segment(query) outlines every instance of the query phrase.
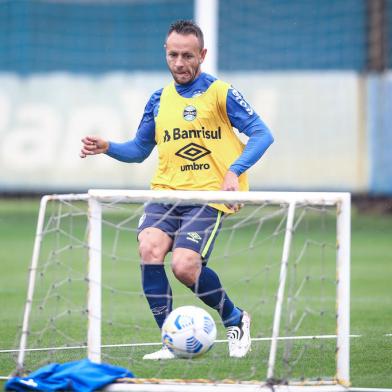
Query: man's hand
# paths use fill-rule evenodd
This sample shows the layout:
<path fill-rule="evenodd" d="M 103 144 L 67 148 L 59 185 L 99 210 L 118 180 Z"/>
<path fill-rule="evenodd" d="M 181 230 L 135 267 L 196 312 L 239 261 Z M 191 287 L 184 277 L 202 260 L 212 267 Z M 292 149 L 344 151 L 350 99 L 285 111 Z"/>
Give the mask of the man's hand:
<path fill-rule="evenodd" d="M 239 181 L 238 177 L 234 172 L 228 171 L 225 176 L 224 179 L 221 189 L 225 191 L 238 191 L 239 189 Z M 235 212 L 239 211 L 242 206 L 241 204 L 236 204 L 232 205 L 230 204 L 226 204 L 226 207 L 230 209 L 234 212 Z"/>
<path fill-rule="evenodd" d="M 83 158 L 87 157 L 89 155 L 94 155 L 104 153 L 108 150 L 109 146 L 109 142 L 99 137 L 95 136 L 87 136 L 81 140 L 83 144 L 80 154 L 80 157 Z"/>
<path fill-rule="evenodd" d="M 225 176 L 224 179 L 222 186 L 222 190 L 227 191 L 238 191 L 239 189 L 239 182 L 238 177 L 234 172 L 228 171 Z"/>

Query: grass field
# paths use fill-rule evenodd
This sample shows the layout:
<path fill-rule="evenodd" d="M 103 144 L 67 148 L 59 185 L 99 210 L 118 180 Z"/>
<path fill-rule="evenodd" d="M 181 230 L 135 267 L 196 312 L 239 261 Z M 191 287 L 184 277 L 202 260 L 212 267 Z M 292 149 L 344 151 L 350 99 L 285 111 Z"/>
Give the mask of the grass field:
<path fill-rule="evenodd" d="M 392 274 L 392 215 L 359 213 L 354 207 L 352 217 L 352 265 L 351 302 L 351 333 L 361 336 L 351 339 L 351 380 L 355 387 L 392 387 L 392 299 L 390 283 Z M 39 204 L 38 200 L 18 200 L 2 199 L 0 203 L 0 251 L 1 265 L 0 284 L 1 316 L 0 349 L 16 348 L 17 325 L 20 325 L 26 292 L 27 275 L 33 244 Z M 250 357 L 239 361 L 227 360 L 224 344 L 217 344 L 211 355 L 195 361 L 176 360 L 166 364 L 156 363 L 146 365 L 143 361 L 128 358 L 139 358 L 152 347 L 143 347 L 116 349 L 116 353 L 107 348 L 105 353 L 107 360 L 114 358 L 141 377 L 148 376 L 171 378 L 181 377 L 225 378 L 229 375 L 241 379 L 264 379 L 268 345 L 264 343 L 256 343 Z M 136 264 L 129 270 L 122 270 L 121 257 L 104 271 L 107 278 L 117 282 L 118 292 L 114 298 L 109 294 L 105 304 L 106 318 L 118 325 L 119 330 L 112 329 L 110 333 L 123 343 L 142 341 L 157 341 L 158 337 L 144 300 L 140 295 L 139 271 Z M 263 313 L 263 320 L 254 319 L 253 336 L 260 337 L 269 335 L 265 331 L 270 323 L 271 304 L 263 305 L 258 298 L 264 298 L 264 287 L 274 284 L 276 271 L 269 272 L 273 279 L 266 283 L 263 276 L 266 269 L 260 270 L 255 265 L 258 255 L 253 253 L 252 262 L 244 261 L 223 269 L 222 274 L 225 282 L 236 282 L 236 284 L 229 283 L 229 290 L 236 302 L 247 304 L 254 314 Z M 308 357 L 301 359 L 302 366 L 309 369 L 318 368 L 327 373 L 334 371 L 329 359 L 334 357 L 334 342 L 326 342 L 310 348 Z M 213 253 L 224 253 L 228 242 L 235 250 L 244 242 L 242 237 L 230 237 L 230 233 L 223 233 Z M 0 354 L 0 375 L 7 375 L 13 369 L 9 355 Z M 172 282 L 178 297 L 177 305 L 191 301 L 188 291 Z M 133 238 L 125 248 L 118 249 L 116 253 L 133 253 L 133 257 L 137 257 Z M 113 236 L 104 233 L 108 256 L 111 260 Z M 329 296 L 330 287 L 326 286 L 324 296 L 327 308 L 334 305 Z M 124 329 L 129 330 L 134 322 L 137 327 L 133 337 L 124 334 Z M 326 331 L 330 331 L 331 320 L 326 317 L 321 322 Z M 66 354 L 65 360 L 78 358 L 82 355 L 78 352 Z M 126 293 L 122 298 L 122 289 L 132 290 L 131 301 Z M 269 252 L 281 251 L 281 244 L 277 239 L 276 247 Z M 247 284 L 260 278 L 261 285 Z M 299 349 L 296 342 L 291 349 L 294 354 Z M 326 236 L 333 235 L 327 223 Z M 312 265 L 314 275 L 318 274 L 317 266 Z M 220 364 L 219 369 L 212 372 L 218 360 Z M 219 338 L 223 338 L 222 328 L 219 328 Z M 85 333 L 82 328 L 76 327 L 78 333 Z M 82 248 L 74 252 L 86 252 Z M 311 259 L 319 250 L 314 250 Z M 75 298 L 80 295 L 74 290 Z M 80 318 L 78 314 L 69 317 Z M 255 229 L 250 227 L 248 233 Z M 130 289 L 129 284 L 136 285 Z M 67 331 L 67 323 L 63 328 Z M 260 363 L 260 368 L 254 365 Z"/>

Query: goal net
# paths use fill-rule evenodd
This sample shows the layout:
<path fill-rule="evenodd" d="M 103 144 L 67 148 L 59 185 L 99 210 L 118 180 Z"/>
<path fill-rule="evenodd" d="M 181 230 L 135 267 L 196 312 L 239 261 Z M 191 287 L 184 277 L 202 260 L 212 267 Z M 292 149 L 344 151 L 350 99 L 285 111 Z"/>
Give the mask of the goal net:
<path fill-rule="evenodd" d="M 195 383 L 201 388 L 205 385 L 262 385 L 266 383 L 284 385 L 311 385 L 318 384 L 336 386 L 349 384 L 349 272 L 350 250 L 350 195 L 346 193 L 128 191 L 91 190 L 88 194 L 44 196 L 41 203 L 29 279 L 26 305 L 15 359 L 19 373 L 28 372 L 51 362 L 63 362 L 85 358 L 126 367 L 136 375 L 135 382 L 158 386 L 168 382 Z M 173 204 L 240 203 L 244 205 L 240 212 L 226 216 L 208 263 L 218 274 L 226 291 L 235 304 L 251 314 L 252 351 L 244 359 L 229 358 L 225 331 L 217 312 L 205 306 L 191 291 L 176 280 L 170 270 L 170 254 L 166 257 L 165 265 L 173 293 L 174 306 L 193 305 L 204 307 L 215 319 L 218 331 L 217 339 L 212 350 L 197 359 L 176 359 L 168 361 L 147 361 L 142 359 L 145 354 L 161 348 L 160 334 L 142 291 L 137 239 L 137 227 L 144 210 L 144 204 L 152 201 Z"/>

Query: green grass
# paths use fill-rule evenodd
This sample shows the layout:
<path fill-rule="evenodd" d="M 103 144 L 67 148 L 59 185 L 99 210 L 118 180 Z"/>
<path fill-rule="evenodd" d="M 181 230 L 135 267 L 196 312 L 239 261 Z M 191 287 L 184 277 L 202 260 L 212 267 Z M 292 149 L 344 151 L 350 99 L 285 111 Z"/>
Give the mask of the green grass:
<path fill-rule="evenodd" d="M 392 216 L 361 214 L 354 209 L 352 219 L 351 316 L 351 333 L 362 336 L 351 340 L 351 380 L 355 387 L 392 387 L 392 372 L 390 359 L 392 355 L 392 337 L 384 335 L 392 333 L 392 300 L 390 284 L 392 268 Z M 212 267 L 218 271 L 231 296 L 236 303 L 245 305 L 253 314 L 252 335 L 258 337 L 269 336 L 273 307 L 270 301 L 264 301 L 276 288 L 278 266 L 269 264 L 269 259 L 279 258 L 282 239 L 278 238 L 274 247 L 265 252 L 262 240 L 272 229 L 264 226 L 260 234 L 261 242 L 255 246 L 250 256 L 243 256 L 242 247 L 257 228 L 251 225 L 247 230 L 232 237 L 229 229 L 222 232 L 214 250 L 215 259 L 211 260 Z M 0 257 L 1 263 L 0 286 L 0 349 L 16 348 L 17 329 L 21 322 L 27 284 L 27 276 L 33 245 L 39 205 L 39 200 L 16 200 L 2 199 L 0 203 Z M 145 300 L 140 295 L 140 276 L 134 234 L 129 232 L 122 233 L 121 244 L 115 251 L 121 256 L 118 260 L 111 257 L 115 238 L 109 229 L 104 229 L 104 249 L 107 254 L 104 275 L 105 283 L 111 285 L 115 282 L 117 290 L 132 291 L 134 294 L 113 294 L 107 289 L 104 302 L 105 319 L 113 321 L 115 328 L 104 324 L 104 330 L 109 329 L 112 337 L 104 336 L 104 343 L 109 343 L 114 335 L 117 342 L 127 343 L 144 341 L 157 342 L 159 337 Z M 141 347 L 104 350 L 105 359 L 127 367 L 140 377 L 189 378 L 213 378 L 264 379 L 269 346 L 266 342 L 255 343 L 252 353 L 244 360 L 229 360 L 224 344 L 217 344 L 210 353 L 196 360 L 176 360 L 163 363 L 143 363 L 141 356 L 154 348 Z M 84 339 L 85 323 L 81 310 L 84 297 L 82 283 L 66 282 L 56 291 L 57 297 L 50 298 L 54 306 L 60 307 L 59 296 L 66 295 L 73 300 L 67 307 L 76 310 L 55 323 L 59 328 L 77 338 Z M 305 374 L 317 375 L 319 371 L 328 375 L 333 373 L 334 341 L 313 342 L 293 372 L 294 376 Z M 42 279 L 52 281 L 63 275 L 79 277 L 83 275 L 83 269 L 78 262 L 86 258 L 86 249 L 75 246 L 71 251 L 73 267 L 76 273 L 66 267 L 59 269 L 49 266 Z M 323 291 L 326 309 L 335 306 L 332 299 L 334 286 L 330 281 L 310 280 L 304 293 L 311 297 Z M 322 267 L 311 260 L 319 258 L 320 247 L 310 247 L 307 264 L 297 269 L 298 276 L 321 276 Z M 322 317 L 307 317 L 301 328 L 306 332 L 315 326 L 326 333 L 331 331 L 334 323 L 330 313 Z M 319 234 L 315 228 L 321 226 L 311 218 L 307 223 L 314 239 L 333 238 L 334 230 L 329 219 Z M 176 297 L 176 306 L 187 303 L 200 304 L 181 286 L 170 277 Z M 13 363 L 9 355 L 0 354 L 0 375 L 7 375 L 12 369 Z M 78 218 L 64 226 L 64 230 L 71 226 L 83 236 L 85 227 Z M 80 351 L 67 351 L 60 360 L 80 359 Z M 36 311 L 36 322 L 45 325 L 49 316 Z M 230 253 L 239 250 L 233 257 L 223 257 L 229 244 L 231 248 Z M 305 308 L 310 302 L 298 300 L 297 309 Z M 223 328 L 218 324 L 219 338 L 224 338 Z M 326 249 L 324 253 L 329 256 L 334 253 L 335 249 Z M 291 349 L 293 353 L 299 352 L 298 342 Z M 294 243 L 293 254 L 297 254 L 301 251 Z M 57 257 L 60 265 L 62 261 L 62 254 Z M 333 271 L 328 270 L 323 273 L 329 276 Z M 53 235 L 51 246 L 57 241 Z"/>

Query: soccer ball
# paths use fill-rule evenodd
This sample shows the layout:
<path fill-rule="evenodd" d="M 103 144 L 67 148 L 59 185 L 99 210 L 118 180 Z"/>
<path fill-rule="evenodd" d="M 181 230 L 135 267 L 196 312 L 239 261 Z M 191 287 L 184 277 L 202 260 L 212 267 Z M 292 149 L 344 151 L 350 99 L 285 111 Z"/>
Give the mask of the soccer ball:
<path fill-rule="evenodd" d="M 211 349 L 216 338 L 216 326 L 214 321 L 207 311 L 201 308 L 194 306 L 182 306 L 172 311 L 166 319 L 162 327 L 162 341 L 176 357 L 185 358 L 192 358 L 197 357 L 205 353 Z"/>

